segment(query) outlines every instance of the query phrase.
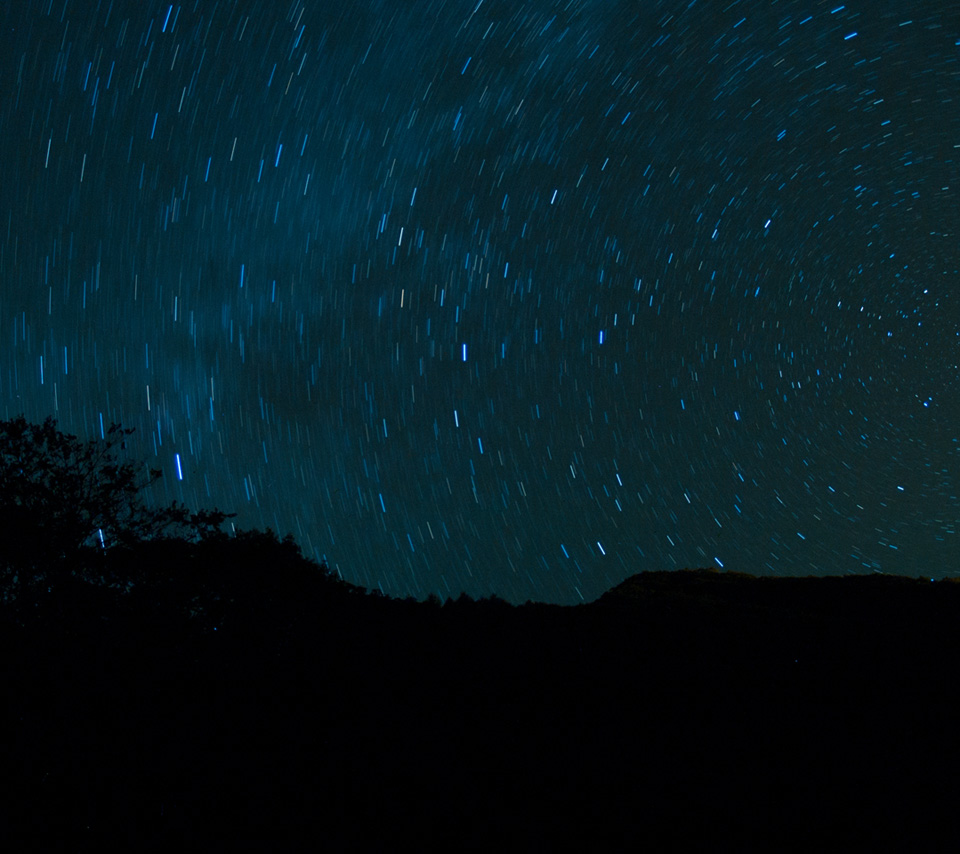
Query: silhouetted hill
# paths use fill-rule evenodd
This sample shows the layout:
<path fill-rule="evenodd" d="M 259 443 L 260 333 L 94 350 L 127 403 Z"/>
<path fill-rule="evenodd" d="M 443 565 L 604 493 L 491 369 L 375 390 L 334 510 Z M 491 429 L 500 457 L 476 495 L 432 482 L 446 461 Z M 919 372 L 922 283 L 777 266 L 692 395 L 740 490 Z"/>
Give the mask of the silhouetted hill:
<path fill-rule="evenodd" d="M 699 627 L 693 631 L 697 637 L 708 631 L 721 632 L 727 644 L 738 638 L 767 656 L 784 656 L 801 664 L 835 667 L 843 660 L 855 658 L 865 675 L 880 667 L 889 679 L 894 661 L 919 670 L 944 664 L 957 641 L 957 616 L 960 611 L 960 584 L 952 580 L 936 582 L 923 578 L 916 579 L 875 574 L 858 576 L 791 578 L 765 577 L 703 570 L 645 573 L 631 577 L 601 597 L 595 606 L 606 611 L 628 614 L 654 625 L 669 625 L 675 620 Z M 888 659 L 874 660 L 881 650 Z"/>
<path fill-rule="evenodd" d="M 88 551 L 66 573 L 20 589 L 0 609 L 3 656 L 4 818 L 12 834 L 124 832 L 136 838 L 210 834 L 218 840 L 294 839 L 337 845 L 379 842 L 482 847 L 626 838 L 653 841 L 660 833 L 729 839 L 839 839 L 876 799 L 926 797 L 928 808 L 951 801 L 957 786 L 937 772 L 956 758 L 955 712 L 960 584 L 885 577 L 772 579 L 703 570 L 637 574 L 586 606 L 512 605 L 498 599 L 415 602 L 389 599 L 345 583 L 270 534 L 248 533 L 196 542 L 167 540 L 105 554 Z"/>

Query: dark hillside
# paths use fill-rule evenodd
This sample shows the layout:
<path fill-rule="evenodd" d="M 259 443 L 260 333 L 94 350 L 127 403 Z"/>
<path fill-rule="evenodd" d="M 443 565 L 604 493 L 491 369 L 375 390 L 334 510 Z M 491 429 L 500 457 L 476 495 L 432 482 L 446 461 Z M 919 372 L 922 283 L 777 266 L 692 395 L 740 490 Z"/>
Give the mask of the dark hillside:
<path fill-rule="evenodd" d="M 515 832 L 542 840 L 674 826 L 676 832 L 746 834 L 791 826 L 796 833 L 824 832 L 843 817 L 812 808 L 827 802 L 858 810 L 878 796 L 926 792 L 939 799 L 951 792 L 932 775 L 956 756 L 952 704 L 956 686 L 958 585 L 896 578 L 764 579 L 703 571 L 636 575 L 587 606 L 510 605 L 499 600 L 395 601 L 348 586 L 270 535 L 250 534 L 198 544 L 170 542 L 136 548 L 98 568 L 131 584 L 112 588 L 71 576 L 3 609 L 7 821 L 19 834 L 58 830 L 73 836 L 119 830 L 144 837 L 184 832 L 234 839 L 300 837 L 338 841 L 363 837 L 469 840 Z"/>

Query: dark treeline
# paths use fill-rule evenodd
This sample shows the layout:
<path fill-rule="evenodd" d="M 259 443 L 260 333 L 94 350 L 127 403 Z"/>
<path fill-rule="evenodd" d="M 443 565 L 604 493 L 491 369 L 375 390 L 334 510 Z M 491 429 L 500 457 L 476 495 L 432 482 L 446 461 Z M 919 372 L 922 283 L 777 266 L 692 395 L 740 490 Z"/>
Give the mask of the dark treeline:
<path fill-rule="evenodd" d="M 2 621 L 6 825 L 27 833 L 209 834 L 230 839 L 298 838 L 346 842 L 370 838 L 427 840 L 451 832 L 455 841 L 523 832 L 528 843 L 582 832 L 595 839 L 610 831 L 748 835 L 775 826 L 800 834 L 844 821 L 882 797 L 926 792 L 934 805 L 953 795 L 940 773 L 956 758 L 955 712 L 958 585 L 881 577 L 779 580 L 735 577 L 705 571 L 639 575 L 588 606 L 511 606 L 499 599 L 418 602 L 387 599 L 344 584 L 271 535 L 251 534 L 202 544 L 153 544 L 125 555 L 135 573 L 154 579 L 125 589 L 71 576 L 5 606 Z"/>
<path fill-rule="evenodd" d="M 878 805 L 923 803 L 927 811 L 951 805 L 955 796 L 958 583 L 881 576 L 777 580 L 704 570 L 636 575 L 589 605 L 511 605 L 499 599 L 393 600 L 348 584 L 270 532 L 221 532 L 226 514 L 174 514 L 176 525 L 107 548 L 88 542 L 45 550 L 42 562 L 7 548 L 0 615 L 4 827 L 12 839 L 56 832 L 74 839 L 118 832 L 135 839 L 186 836 L 238 841 L 288 839 L 342 847 L 381 842 L 482 848 L 639 839 L 787 840 L 837 844 L 895 832 L 894 810 L 874 824 Z"/>

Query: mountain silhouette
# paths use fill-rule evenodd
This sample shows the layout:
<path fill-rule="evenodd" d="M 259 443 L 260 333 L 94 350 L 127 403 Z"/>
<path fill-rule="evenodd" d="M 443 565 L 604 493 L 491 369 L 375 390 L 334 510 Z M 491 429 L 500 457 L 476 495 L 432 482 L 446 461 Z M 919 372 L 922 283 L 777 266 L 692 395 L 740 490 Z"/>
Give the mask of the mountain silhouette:
<path fill-rule="evenodd" d="M 790 825 L 799 804 L 810 811 L 802 831 L 824 830 L 836 815 L 813 809 L 834 798 L 847 807 L 881 795 L 904 774 L 916 793 L 939 756 L 952 749 L 959 585 L 902 578 L 770 579 L 700 570 L 635 575 L 592 603 L 571 607 L 461 598 L 442 603 L 392 600 L 345 583 L 267 531 L 222 540 L 149 544 L 97 564 L 114 585 L 73 576 L 38 591 L 36 601 L 3 607 L 6 776 L 2 801 L 11 833 L 80 835 L 116 832 L 148 839 L 186 833 L 236 840 L 324 840 L 330 844 L 387 844 L 409 838 L 440 845 L 518 840 L 609 839 L 672 827 L 678 838 L 744 832 L 745 805 L 755 834 Z"/>
<path fill-rule="evenodd" d="M 268 531 L 220 531 L 227 514 L 172 512 L 157 519 L 138 505 L 137 535 L 119 536 L 109 549 L 84 537 L 88 517 L 62 509 L 71 534 L 33 557 L 19 543 L 4 554 L 0 607 L 2 773 L 0 817 L 9 840 L 78 839 L 117 833 L 134 840 L 212 839 L 223 845 L 252 843 L 346 847 L 490 848 L 709 844 L 813 847 L 831 842 L 863 845 L 873 832 L 889 845 L 903 812 L 952 810 L 957 787 L 951 772 L 958 750 L 955 716 L 960 656 L 960 583 L 875 575 L 823 578 L 768 578 L 708 569 L 640 573 L 582 605 L 510 604 L 501 599 L 396 600 L 345 582 L 322 563 L 305 558 L 294 541 Z M 18 507 L 16 468 L 7 465 L 7 507 Z"/>

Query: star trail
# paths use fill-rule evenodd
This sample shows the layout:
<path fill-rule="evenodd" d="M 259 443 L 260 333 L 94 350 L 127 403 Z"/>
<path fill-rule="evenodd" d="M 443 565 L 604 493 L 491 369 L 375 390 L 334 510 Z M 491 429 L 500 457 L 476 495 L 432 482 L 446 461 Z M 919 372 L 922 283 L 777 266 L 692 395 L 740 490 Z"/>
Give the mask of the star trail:
<path fill-rule="evenodd" d="M 165 472 L 150 500 L 237 511 L 236 525 L 291 533 L 309 557 L 324 558 L 347 580 L 394 596 L 469 595 L 573 604 L 590 600 L 637 571 L 713 566 L 770 576 L 884 572 L 942 577 L 958 573 L 958 204 L 960 149 L 960 16 L 951 2 L 912 2 L 531 0 L 305 2 L 301 0 L 13 0 L 0 9 L 0 410 L 95 439 L 113 422 L 136 428 L 126 452 Z"/>

